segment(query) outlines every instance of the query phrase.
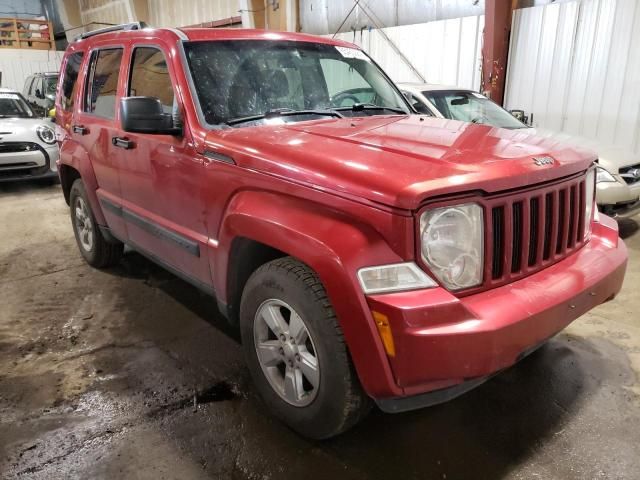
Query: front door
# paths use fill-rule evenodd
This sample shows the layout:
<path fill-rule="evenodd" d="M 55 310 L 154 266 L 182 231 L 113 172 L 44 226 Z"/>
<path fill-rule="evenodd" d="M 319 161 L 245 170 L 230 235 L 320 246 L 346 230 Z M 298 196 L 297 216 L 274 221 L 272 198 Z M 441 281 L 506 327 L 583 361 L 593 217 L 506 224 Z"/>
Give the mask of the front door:
<path fill-rule="evenodd" d="M 121 149 L 120 177 L 122 184 L 124 215 L 131 244 L 142 252 L 153 255 L 155 259 L 208 289 L 212 284 L 207 255 L 207 232 L 204 220 L 204 208 L 200 191 L 203 164 L 195 153 L 191 140 L 189 127 L 185 123 L 182 135 L 147 134 L 119 131 L 117 144 Z M 174 77 L 166 51 L 163 47 L 146 45 L 133 46 L 126 61 L 129 68 L 124 96 L 144 96 L 158 98 L 165 112 L 173 114 L 177 124 L 181 123 L 182 103 L 174 86 Z"/>

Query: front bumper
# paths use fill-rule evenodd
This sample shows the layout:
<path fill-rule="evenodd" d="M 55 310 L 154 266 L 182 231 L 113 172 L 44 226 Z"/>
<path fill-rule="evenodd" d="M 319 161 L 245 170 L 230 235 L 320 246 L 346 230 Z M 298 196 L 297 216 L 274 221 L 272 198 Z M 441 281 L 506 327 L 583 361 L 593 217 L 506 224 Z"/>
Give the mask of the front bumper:
<path fill-rule="evenodd" d="M 592 308 L 614 297 L 621 288 L 626 268 L 627 252 L 624 243 L 618 238 L 616 222 L 602 215 L 601 222 L 594 224 L 592 238 L 583 248 L 565 259 L 539 272 L 507 285 L 465 297 L 458 298 L 441 288 L 367 297 L 370 308 L 388 316 L 393 333 L 397 355 L 389 359 L 397 385 L 402 391 L 401 396 L 375 399 L 384 411 L 401 411 L 446 401 L 480 384 L 490 376 L 512 365 Z"/>
<path fill-rule="evenodd" d="M 640 213 L 640 181 L 628 185 L 621 179 L 615 182 L 601 182 L 596 184 L 596 201 L 600 209 L 606 214 L 616 218 L 628 218 Z"/>
<path fill-rule="evenodd" d="M 33 150 L 27 151 L 4 153 L 0 153 L 0 182 L 5 182 L 22 180 L 53 178 L 58 176 L 56 162 L 59 157 L 59 149 L 57 145 L 53 145 L 46 148 L 39 146 Z"/>

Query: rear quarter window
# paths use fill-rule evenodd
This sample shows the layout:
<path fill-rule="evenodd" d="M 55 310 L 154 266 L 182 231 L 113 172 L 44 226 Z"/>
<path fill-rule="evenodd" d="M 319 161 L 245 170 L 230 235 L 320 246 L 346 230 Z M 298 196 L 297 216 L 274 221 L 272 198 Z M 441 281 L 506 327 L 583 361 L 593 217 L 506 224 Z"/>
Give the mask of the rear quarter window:
<path fill-rule="evenodd" d="M 80 68 L 84 54 L 83 52 L 77 52 L 68 57 L 63 76 L 61 92 L 61 102 L 62 108 L 66 111 L 71 111 L 73 108 L 77 91 L 78 79 Z"/>

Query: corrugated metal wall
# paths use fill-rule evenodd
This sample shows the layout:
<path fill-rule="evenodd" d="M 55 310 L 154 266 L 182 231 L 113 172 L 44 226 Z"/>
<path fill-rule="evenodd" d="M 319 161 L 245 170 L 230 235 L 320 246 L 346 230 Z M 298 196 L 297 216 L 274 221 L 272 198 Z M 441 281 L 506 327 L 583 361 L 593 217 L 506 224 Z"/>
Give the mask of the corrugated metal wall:
<path fill-rule="evenodd" d="M 604 145 L 615 145 L 640 153 L 640 3 L 636 0 L 582 0 L 575 2 L 516 10 L 514 14 L 505 100 L 505 106 L 510 109 L 517 108 L 533 113 L 535 126 L 595 140 Z"/>
<path fill-rule="evenodd" d="M 147 0 L 148 24 L 158 27 L 167 27 L 186 26 L 224 19 L 240 15 L 239 0 Z M 88 24 L 92 22 L 101 22 L 117 24 L 138 21 L 133 0 L 79 0 L 82 24 Z"/>
<path fill-rule="evenodd" d="M 22 91 L 25 80 L 30 74 L 40 72 L 58 71 L 61 64 L 64 52 L 60 51 L 26 50 L 28 49 L 2 49 L 0 56 L 0 71 L 2 74 L 1 86 L 3 87 L 16 89 Z"/>
<path fill-rule="evenodd" d="M 445 20 L 413 25 L 390 27 L 383 29 L 387 35 L 428 82 L 441 84 L 454 85 L 478 90 L 480 85 L 481 47 L 484 15 Z M 378 30 L 365 29 L 337 34 L 336 38 L 355 43 L 366 51 L 387 73 L 396 82 L 414 82 L 420 80 L 397 54 Z"/>
<path fill-rule="evenodd" d="M 238 0 L 184 0 L 180 1 L 168 0 L 148 0 L 149 19 L 149 23 L 154 26 L 161 27 L 185 26 L 220 20 L 231 17 L 238 16 L 240 8 Z"/>
<path fill-rule="evenodd" d="M 132 22 L 136 20 L 131 1 L 129 0 L 79 0 L 80 12 L 82 24 L 86 25 L 93 22 L 97 22 L 117 24 Z M 97 25 L 93 28 L 100 28 L 100 25 Z"/>
<path fill-rule="evenodd" d="M 431 22 L 434 21 L 467 16 L 476 16 L 484 14 L 484 0 L 361 0 L 359 5 L 357 5 L 342 26 L 340 32 L 371 26 L 375 26 L 367 14 L 373 14 L 379 26 L 389 27 Z M 332 34 L 337 31 L 354 5 L 354 0 L 299 0 L 300 22 L 303 32 L 318 34 Z"/>

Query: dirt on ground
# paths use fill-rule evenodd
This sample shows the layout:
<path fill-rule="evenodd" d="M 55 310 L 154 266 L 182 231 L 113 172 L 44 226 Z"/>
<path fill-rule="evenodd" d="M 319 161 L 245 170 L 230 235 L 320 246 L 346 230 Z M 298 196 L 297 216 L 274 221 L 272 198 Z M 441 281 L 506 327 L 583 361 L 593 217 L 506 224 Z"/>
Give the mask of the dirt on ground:
<path fill-rule="evenodd" d="M 273 479 L 290 478 L 517 479 L 625 479 L 640 478 L 640 246 L 639 217 L 619 224 L 630 254 L 629 270 L 621 295 L 584 316 L 523 361 L 473 391 L 446 404 L 404 414 L 388 415 L 375 411 L 360 425 L 333 441 L 307 442 L 271 417 L 250 384 L 236 331 L 226 325 L 211 298 L 129 250 L 118 267 L 101 271 L 86 266 L 78 252 L 60 187 L 31 184 L 0 185 L 0 478 Z"/>

